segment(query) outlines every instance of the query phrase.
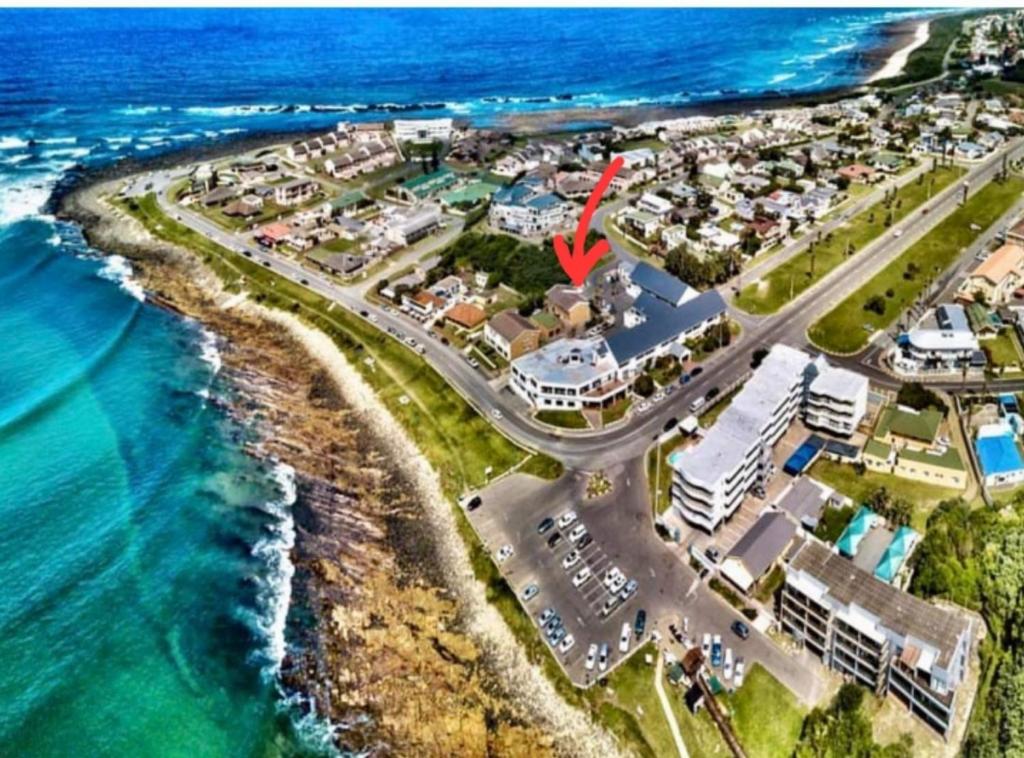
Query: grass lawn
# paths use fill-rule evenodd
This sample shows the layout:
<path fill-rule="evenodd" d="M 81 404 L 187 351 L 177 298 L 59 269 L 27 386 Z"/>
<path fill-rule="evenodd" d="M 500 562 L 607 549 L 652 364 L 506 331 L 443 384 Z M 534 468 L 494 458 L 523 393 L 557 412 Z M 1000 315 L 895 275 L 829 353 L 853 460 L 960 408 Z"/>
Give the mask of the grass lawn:
<path fill-rule="evenodd" d="M 356 241 L 339 237 L 326 242 L 320 245 L 321 248 L 331 252 L 340 253 L 347 252 L 357 245 Z"/>
<path fill-rule="evenodd" d="M 732 724 L 741 743 L 750 758 L 784 758 L 791 755 L 798 741 L 806 711 L 798 702 L 794 695 L 759 664 L 755 663 L 748 669 L 742 686 L 734 693 L 722 696 L 731 715 Z"/>
<path fill-rule="evenodd" d="M 824 459 L 820 459 L 811 466 L 810 475 L 850 498 L 857 504 L 863 503 L 880 487 L 884 487 L 893 497 L 904 498 L 915 506 L 911 526 L 915 529 L 923 533 L 927 516 L 941 500 L 959 497 L 962 493 L 956 490 L 936 486 L 870 470 L 858 475 L 850 465 Z"/>
<path fill-rule="evenodd" d="M 655 666 L 644 663 L 645 654 L 657 655 L 657 648 L 650 642 L 638 651 L 624 664 L 615 670 L 608 680 L 607 688 L 597 686 L 593 689 L 602 697 L 613 703 L 625 714 L 632 716 L 645 741 L 656 756 L 671 756 L 677 754 L 668 721 L 660 704 L 654 684 Z M 666 683 L 666 694 L 670 691 Z"/>
<path fill-rule="evenodd" d="M 824 350 L 837 353 L 855 353 L 865 346 L 870 335 L 864 326 L 869 326 L 872 331 L 885 328 L 911 305 L 927 285 L 929 272 L 941 272 L 948 268 L 973 241 L 1019 200 L 1024 189 L 1024 179 L 1013 174 L 1007 181 L 989 183 L 892 262 L 810 327 L 808 333 L 811 341 Z M 885 298 L 886 306 L 882 315 L 865 309 L 865 305 L 872 296 L 884 294 L 891 289 L 894 296 Z M 920 273 L 909 279 L 903 277 L 910 263 L 917 265 Z M 977 232 L 971 229 L 972 223 L 980 228 Z"/>
<path fill-rule="evenodd" d="M 706 429 L 711 427 L 722 413 L 731 403 L 733 397 L 737 394 L 742 387 L 741 385 L 722 397 L 716 404 L 698 416 L 701 427 Z"/>
<path fill-rule="evenodd" d="M 661 455 L 660 470 L 658 465 L 657 446 L 652 447 L 647 454 L 647 475 L 653 512 L 656 518 L 669 507 L 671 499 L 670 494 L 672 475 L 672 469 L 668 462 L 669 455 L 683 445 L 683 440 L 679 439 L 675 444 L 670 443 L 661 445 Z M 660 494 L 656 495 L 657 490 Z"/>
<path fill-rule="evenodd" d="M 749 285 L 734 299 L 737 306 L 751 313 L 760 314 L 773 313 L 816 283 L 846 261 L 853 260 L 859 252 L 886 231 L 885 219 L 891 209 L 892 223 L 899 222 L 927 200 L 930 184 L 933 197 L 964 173 L 962 168 L 940 167 L 933 173 L 924 174 L 921 185 L 915 180 L 899 189 L 896 194 L 897 200 L 887 210 L 881 201 L 866 209 L 815 245 L 813 274 L 810 266 L 812 258 L 807 250 L 778 266 L 760 281 Z M 848 257 L 846 252 L 848 244 L 852 244 L 854 252 Z"/>
<path fill-rule="evenodd" d="M 636 255 L 643 257 L 645 260 L 662 268 L 662 259 L 654 255 L 637 241 L 623 233 L 612 221 L 612 216 L 610 215 L 604 220 L 603 229 L 605 235 L 613 239 L 628 250 Z"/>
<path fill-rule="evenodd" d="M 982 341 L 981 346 L 988 349 L 994 368 L 1004 367 L 1014 367 L 1014 370 L 1018 370 L 1021 363 L 1021 354 L 1018 340 L 1012 327 L 1003 330 L 1001 334 L 994 338 Z"/>
<path fill-rule="evenodd" d="M 618 401 L 611 406 L 602 410 L 602 421 L 605 426 L 609 425 L 623 419 L 631 404 L 631 398 L 625 398 Z"/>
<path fill-rule="evenodd" d="M 543 410 L 536 413 L 535 418 L 541 422 L 553 426 L 569 429 L 585 429 L 589 427 L 588 423 L 580 411 L 574 410 Z"/>
<path fill-rule="evenodd" d="M 666 684 L 665 689 L 690 758 L 727 758 L 732 754 L 705 708 L 696 715 L 690 713 L 683 701 L 684 689 Z M 666 755 L 676 755 L 672 752 Z"/>

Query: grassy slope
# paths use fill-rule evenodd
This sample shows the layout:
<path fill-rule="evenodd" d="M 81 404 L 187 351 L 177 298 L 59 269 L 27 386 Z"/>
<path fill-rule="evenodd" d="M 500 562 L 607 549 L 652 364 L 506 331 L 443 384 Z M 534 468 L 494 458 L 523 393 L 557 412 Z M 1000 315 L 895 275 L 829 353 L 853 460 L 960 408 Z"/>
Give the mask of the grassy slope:
<path fill-rule="evenodd" d="M 406 387 L 417 381 L 429 381 L 428 385 L 415 385 L 415 390 L 447 396 L 443 408 L 456 407 L 459 417 L 456 427 L 465 439 L 478 439 L 482 434 L 491 438 L 483 447 L 494 448 L 503 458 L 517 462 L 526 454 L 498 433 L 466 403 L 417 354 L 384 336 L 360 319 L 339 308 L 327 311 L 328 304 L 320 297 L 227 250 L 163 215 L 152 195 L 144 199 L 132 213 L 157 236 L 195 250 L 232 290 L 240 289 L 242 284 L 264 304 L 299 313 L 331 336 L 402 423 L 439 472 L 448 495 L 461 493 L 466 473 L 482 472 L 481 463 L 453 462 L 467 446 L 458 446 L 454 452 L 447 447 L 445 425 L 431 414 L 406 413 L 407 406 L 397 404 L 396 390 L 385 389 L 394 376 L 405 377 Z M 485 585 L 487 598 L 501 614 L 531 662 L 541 667 L 562 697 L 572 705 L 590 710 L 602 725 L 618 737 L 623 746 L 641 756 L 655 756 L 634 715 L 605 697 L 600 687 L 580 691 L 570 683 L 476 535 L 461 508 L 453 507 L 458 529 L 466 545 L 475 577 Z M 562 464 L 547 456 L 534 454 L 526 459 L 521 471 L 551 479 L 561 476 Z M 375 358 L 375 370 L 362 361 L 367 357 Z M 389 342 L 394 343 L 386 351 L 382 345 Z M 437 462 L 430 455 L 442 456 Z"/>
<path fill-rule="evenodd" d="M 822 349 L 838 353 L 854 353 L 865 346 L 870 335 L 863 327 L 868 323 L 874 329 L 884 329 L 912 304 L 927 284 L 927 273 L 946 270 L 961 255 L 961 250 L 969 245 L 1019 199 L 1024 188 L 1024 179 L 1012 175 L 1005 183 L 991 182 L 971 197 L 966 204 L 958 208 L 912 246 L 810 327 L 808 334 L 811 340 Z M 892 298 L 886 298 L 885 312 L 881 315 L 865 310 L 865 303 L 874 295 L 883 295 L 890 288 L 895 292 Z M 910 262 L 916 263 L 921 272 L 912 279 L 904 279 L 903 274 Z M 970 229 L 972 223 L 980 227 L 980 232 Z"/>
<path fill-rule="evenodd" d="M 580 411 L 574 410 L 543 410 L 536 413 L 535 417 L 537 421 L 553 426 L 569 429 L 584 429 L 588 428 L 588 423 Z"/>
<path fill-rule="evenodd" d="M 834 233 L 831 240 L 823 239 L 815 248 L 813 276 L 810 271 L 811 256 L 805 252 L 792 258 L 774 269 L 760 282 L 749 285 L 734 299 L 737 306 L 751 313 L 758 314 L 773 313 L 816 283 L 846 261 L 854 259 L 858 252 L 886 231 L 885 220 L 888 211 L 880 201 L 857 215 Z M 963 169 L 943 167 L 925 175 L 920 185 L 913 181 L 898 190 L 896 195 L 901 207 L 894 202 L 891 207 L 893 224 L 900 221 L 927 200 L 931 181 L 931 197 L 939 193 L 963 173 Z M 846 252 L 848 244 L 852 244 L 855 253 L 847 258 Z"/>
<path fill-rule="evenodd" d="M 887 87 L 898 86 L 938 76 L 943 72 L 942 64 L 946 52 L 958 35 L 963 20 L 971 14 L 960 13 L 932 20 L 929 30 L 929 40 L 911 53 L 903 72 L 899 76 L 873 82 L 874 86 Z"/>
<path fill-rule="evenodd" d="M 791 755 L 798 741 L 806 711 L 789 691 L 759 664 L 753 664 L 746 673 L 742 687 L 736 692 L 725 697 L 735 731 L 750 758 L 783 758 Z"/>

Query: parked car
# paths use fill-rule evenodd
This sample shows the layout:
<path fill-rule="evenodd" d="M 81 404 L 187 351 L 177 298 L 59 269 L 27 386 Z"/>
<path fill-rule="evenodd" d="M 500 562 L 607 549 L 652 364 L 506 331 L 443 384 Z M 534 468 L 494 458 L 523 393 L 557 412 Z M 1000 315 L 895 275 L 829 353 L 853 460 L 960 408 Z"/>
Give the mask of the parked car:
<path fill-rule="evenodd" d="M 630 623 L 625 622 L 622 627 L 620 637 L 619 648 L 620 652 L 624 653 L 628 652 L 630 643 L 631 631 Z"/>
<path fill-rule="evenodd" d="M 749 627 L 744 623 L 737 620 L 732 623 L 731 630 L 742 639 L 745 640 L 749 637 L 750 633 Z"/>
<path fill-rule="evenodd" d="M 715 634 L 713 638 L 711 649 L 711 664 L 714 668 L 722 665 L 723 655 L 722 644 L 720 635 Z"/>
<path fill-rule="evenodd" d="M 550 548 L 555 548 L 563 539 L 563 535 L 559 532 L 554 532 L 548 539 L 547 543 Z"/>
<path fill-rule="evenodd" d="M 705 397 L 698 397 L 692 401 L 689 406 L 689 410 L 693 413 L 696 413 L 698 411 L 706 404 L 707 400 Z"/>
<path fill-rule="evenodd" d="M 708 559 L 715 563 L 718 563 L 721 557 L 721 552 L 716 546 L 710 546 L 705 549 L 705 554 Z"/>
<path fill-rule="evenodd" d="M 638 582 L 634 579 L 630 579 L 620 593 L 620 598 L 622 602 L 626 601 L 635 593 L 638 588 Z"/>
<path fill-rule="evenodd" d="M 596 663 L 598 652 L 598 646 L 595 642 L 589 645 L 585 663 L 585 669 L 589 671 L 593 670 Z"/>
<path fill-rule="evenodd" d="M 573 584 L 576 588 L 580 587 L 590 579 L 592 575 L 590 568 L 585 566 L 579 570 L 573 578 Z"/>
<path fill-rule="evenodd" d="M 563 568 L 567 570 L 570 569 L 578 563 L 581 559 L 578 551 L 573 550 L 563 558 L 562 563 Z"/>
<path fill-rule="evenodd" d="M 688 384 L 691 380 L 691 376 L 689 373 L 685 373 L 680 376 L 679 384 L 682 385 Z"/>
<path fill-rule="evenodd" d="M 491 416 L 497 420 L 501 420 L 503 417 L 501 410 L 495 408 L 491 410 Z"/>
<path fill-rule="evenodd" d="M 705 633 L 702 640 L 701 651 L 705 658 L 708 658 L 710 655 L 712 643 L 712 638 L 709 633 Z"/>
<path fill-rule="evenodd" d="M 602 581 L 605 587 L 609 589 L 617 577 L 621 576 L 621 572 L 617 566 L 612 566 L 606 571 Z"/>
<path fill-rule="evenodd" d="M 733 670 L 733 653 L 731 647 L 726 650 L 723 671 L 723 675 L 726 680 L 732 678 Z"/>
<path fill-rule="evenodd" d="M 613 596 L 606 599 L 602 609 L 602 615 L 607 616 L 611 613 L 620 602 L 620 598 L 617 596 Z"/>
<path fill-rule="evenodd" d="M 577 521 L 578 517 L 575 511 L 567 511 L 560 516 L 557 521 L 557 525 L 560 529 L 564 529 Z"/>
<path fill-rule="evenodd" d="M 482 505 L 482 500 L 480 496 L 475 496 L 470 499 L 466 505 L 466 510 L 470 512 L 474 511 Z"/>
<path fill-rule="evenodd" d="M 736 662 L 734 675 L 733 679 L 734 687 L 738 689 L 743 683 L 745 671 L 745 662 L 743 658 L 739 657 Z"/>
<path fill-rule="evenodd" d="M 547 623 L 556 613 L 555 609 L 552 607 L 546 607 L 540 614 L 538 618 L 539 623 L 543 628 Z"/>
<path fill-rule="evenodd" d="M 620 573 L 612 582 L 608 590 L 614 595 L 620 592 L 623 588 L 627 581 L 626 577 Z"/>
<path fill-rule="evenodd" d="M 668 432 L 675 428 L 678 423 L 678 418 L 672 417 L 665 422 L 663 426 L 663 431 Z"/>
<path fill-rule="evenodd" d="M 709 401 L 717 397 L 720 393 L 720 389 L 717 387 L 713 387 L 705 393 L 705 398 Z"/>
<path fill-rule="evenodd" d="M 535 583 L 531 583 L 523 590 L 522 597 L 523 602 L 527 602 L 535 597 L 539 592 L 539 586 Z"/>
<path fill-rule="evenodd" d="M 571 634 L 567 634 L 561 641 L 558 647 L 559 652 L 564 655 L 574 646 L 575 642 L 574 636 Z"/>
<path fill-rule="evenodd" d="M 578 541 L 576 544 L 577 549 L 582 551 L 582 550 L 593 542 L 593 538 L 588 534 L 590 533 L 585 533 Z"/>
<path fill-rule="evenodd" d="M 609 645 L 606 643 L 602 643 L 600 647 L 598 662 L 598 667 L 601 672 L 605 671 L 608 665 L 609 651 Z"/>
<path fill-rule="evenodd" d="M 514 553 L 514 547 L 510 544 L 504 544 L 499 550 L 497 554 L 497 560 L 499 563 L 503 563 L 511 557 Z"/>
<path fill-rule="evenodd" d="M 580 539 L 583 535 L 587 533 L 586 525 L 582 524 L 576 525 L 569 534 L 569 540 L 575 542 Z"/>
<path fill-rule="evenodd" d="M 690 372 L 690 377 L 695 378 L 700 375 L 703 371 L 703 366 L 695 366 Z"/>
<path fill-rule="evenodd" d="M 546 517 L 538 524 L 537 531 L 538 534 L 542 535 L 551 530 L 555 525 L 554 519 L 550 517 Z"/>
<path fill-rule="evenodd" d="M 552 646 L 554 646 L 561 642 L 563 638 L 568 634 L 565 628 L 560 625 L 549 637 L 549 641 Z"/>
<path fill-rule="evenodd" d="M 638 640 L 643 637 L 646 625 L 646 612 L 643 608 L 637 611 L 634 624 L 634 632 Z"/>

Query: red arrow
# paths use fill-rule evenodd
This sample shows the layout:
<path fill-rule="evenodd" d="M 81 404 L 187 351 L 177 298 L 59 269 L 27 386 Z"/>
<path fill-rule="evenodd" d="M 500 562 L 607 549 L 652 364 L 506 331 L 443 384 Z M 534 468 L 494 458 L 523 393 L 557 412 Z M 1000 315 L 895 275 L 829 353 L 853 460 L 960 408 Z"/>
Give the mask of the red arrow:
<path fill-rule="evenodd" d="M 615 175 L 625 162 L 621 156 L 614 159 L 605 170 L 586 203 L 578 224 L 571 254 L 565 240 L 560 233 L 554 237 L 554 247 L 559 262 L 576 288 L 582 286 L 587 276 L 597 262 L 610 248 L 608 241 L 602 238 L 588 250 L 584 251 L 585 239 L 593 215 L 597 209 L 602 197 Z"/>

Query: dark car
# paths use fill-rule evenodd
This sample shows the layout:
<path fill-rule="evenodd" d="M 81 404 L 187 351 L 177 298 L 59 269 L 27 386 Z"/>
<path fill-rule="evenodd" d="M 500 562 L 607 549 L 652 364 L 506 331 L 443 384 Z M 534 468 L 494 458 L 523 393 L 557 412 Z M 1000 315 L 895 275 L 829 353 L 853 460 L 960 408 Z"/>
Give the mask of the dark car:
<path fill-rule="evenodd" d="M 736 635 L 745 640 L 749 637 L 750 633 L 749 627 L 739 620 L 732 622 L 731 629 Z"/>
<path fill-rule="evenodd" d="M 699 366 L 695 366 L 690 372 L 691 378 L 695 378 L 700 375 L 703 371 L 703 367 Z"/>
<path fill-rule="evenodd" d="M 666 432 L 670 431 L 675 428 L 678 423 L 678 418 L 672 417 L 666 421 L 663 427 L 663 431 Z"/>
<path fill-rule="evenodd" d="M 309 281 L 307 279 L 303 278 L 301 280 L 300 278 L 300 283 L 305 286 L 307 286 L 309 285 Z"/>
<path fill-rule="evenodd" d="M 550 517 L 547 517 L 540 522 L 537 528 L 538 534 L 544 534 L 552 528 L 554 527 L 555 523 L 554 519 Z"/>
<path fill-rule="evenodd" d="M 548 538 L 547 544 L 550 548 L 554 548 L 563 540 L 563 536 L 560 532 L 556 532 Z"/>
<path fill-rule="evenodd" d="M 720 394 L 720 389 L 717 387 L 713 387 L 709 389 L 705 395 L 705 398 L 710 401 L 716 397 Z"/>
<path fill-rule="evenodd" d="M 713 546 L 709 546 L 705 551 L 705 555 L 713 562 L 717 564 L 721 557 L 719 549 Z"/>
<path fill-rule="evenodd" d="M 770 352 L 767 348 L 762 347 L 757 349 L 752 353 L 751 364 L 751 368 L 755 369 L 758 368 Z"/>
<path fill-rule="evenodd" d="M 642 637 L 644 633 L 646 625 L 646 613 L 644 609 L 639 609 L 636 614 L 634 626 L 634 630 L 635 634 L 638 639 Z"/>
<path fill-rule="evenodd" d="M 576 544 L 577 549 L 581 550 L 591 544 L 593 540 L 589 533 L 585 533 L 584 535 L 580 537 Z"/>
<path fill-rule="evenodd" d="M 482 500 L 480 496 L 475 496 L 466 504 L 466 510 L 470 512 L 474 511 L 482 505 Z"/>
<path fill-rule="evenodd" d="M 680 377 L 679 384 L 682 385 L 688 384 L 691 380 L 691 376 L 689 373 L 685 373 Z"/>

